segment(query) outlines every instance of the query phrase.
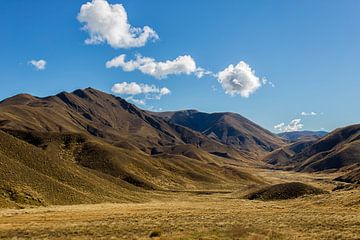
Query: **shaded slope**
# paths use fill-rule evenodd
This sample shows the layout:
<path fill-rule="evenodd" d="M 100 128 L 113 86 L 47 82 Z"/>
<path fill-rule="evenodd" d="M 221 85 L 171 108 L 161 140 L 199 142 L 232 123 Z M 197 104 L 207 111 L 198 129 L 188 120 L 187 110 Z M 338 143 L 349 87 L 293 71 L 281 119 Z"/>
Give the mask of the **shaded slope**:
<path fill-rule="evenodd" d="M 286 145 L 275 150 L 269 153 L 262 158 L 262 162 L 263 161 L 270 164 L 280 166 L 288 166 L 292 164 L 292 158 L 298 154 L 304 149 L 307 147 L 311 146 L 315 141 L 297 141 L 297 142 Z"/>
<path fill-rule="evenodd" d="M 171 190 L 222 189 L 226 186 L 231 188 L 236 186 L 262 182 L 262 180 L 242 171 L 240 167 L 234 164 L 237 162 L 211 155 L 201 150 L 198 160 L 193 155 L 187 156 L 163 153 L 155 156 L 150 156 L 139 150 L 135 151 L 121 148 L 112 145 L 92 136 L 73 133 L 56 133 L 42 132 L 12 131 L 12 136 L 0 130 L 0 207 L 13 207 L 29 205 L 74 204 L 108 202 L 136 202 L 149 200 L 153 194 L 147 190 Z M 185 148 L 188 154 L 195 150 Z"/>
<path fill-rule="evenodd" d="M 306 148 L 301 152 L 293 157 L 292 160 L 296 165 L 295 169 L 299 171 L 318 171 L 334 169 L 334 170 L 360 163 L 360 124 L 350 126 L 338 129 L 330 133 L 325 137 L 320 139 L 310 146 Z"/>
<path fill-rule="evenodd" d="M 202 133 L 208 137 L 239 150 L 250 152 L 253 154 L 262 154 L 273 150 L 284 144 L 280 138 L 245 118 L 237 114 L 231 113 L 204 113 L 193 110 L 185 110 L 185 111 L 154 113 L 153 114 L 161 117 L 173 123 L 184 126 Z"/>
<path fill-rule="evenodd" d="M 333 180 L 340 181 L 348 183 L 355 183 L 360 184 L 360 167 L 359 167 Z"/>
<path fill-rule="evenodd" d="M 90 172 L 80 167 L 70 158 L 60 154 L 63 149 L 56 149 L 51 147 L 46 151 L 41 148 L 36 147 L 0 131 L 0 187 L 2 194 L 0 197 L 5 206 L 15 206 L 18 204 L 43 205 L 54 204 L 67 204 L 90 203 L 109 201 L 137 201 L 141 198 L 146 199 L 140 194 L 135 192 L 132 186 L 125 183 L 120 183 L 115 179 L 105 179 L 95 173 Z"/>
<path fill-rule="evenodd" d="M 73 204 L 83 203 L 144 201 L 152 197 L 152 193 L 147 190 L 173 190 L 222 189 L 226 186 L 233 186 L 247 184 L 261 181 L 262 180 L 249 174 L 245 174 L 236 166 L 226 163 L 224 159 L 209 155 L 205 150 L 199 160 L 180 155 L 162 154 L 155 156 L 150 156 L 140 151 L 136 152 L 116 147 L 90 136 L 68 133 L 64 134 L 35 132 L 11 132 L 16 138 L 0 130 L 0 193 L 0 207 L 9 207 L 28 205 Z"/>

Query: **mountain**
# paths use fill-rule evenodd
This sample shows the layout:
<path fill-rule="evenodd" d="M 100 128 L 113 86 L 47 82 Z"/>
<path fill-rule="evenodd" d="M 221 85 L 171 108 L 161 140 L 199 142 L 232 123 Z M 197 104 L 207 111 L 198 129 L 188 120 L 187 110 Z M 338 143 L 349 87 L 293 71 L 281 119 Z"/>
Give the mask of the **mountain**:
<path fill-rule="evenodd" d="M 266 155 L 262 160 L 268 163 L 279 166 L 285 166 L 289 169 L 306 172 L 324 171 L 327 170 L 336 171 L 346 167 L 350 167 L 354 165 L 360 164 L 360 124 L 357 124 L 338 129 L 317 140 L 299 141 L 284 146 Z"/>
<path fill-rule="evenodd" d="M 290 170 L 305 172 L 313 172 L 329 170 L 334 171 L 340 170 L 343 168 L 352 166 L 360 163 L 360 124 L 357 124 L 337 129 L 334 131 L 327 134 L 322 138 L 315 140 L 312 138 L 308 139 L 308 138 L 291 143 L 281 147 L 265 155 L 262 159 L 264 162 Z"/>
<path fill-rule="evenodd" d="M 226 112 L 224 113 L 205 113 L 194 110 L 187 110 L 183 111 L 153 113 L 153 115 L 158 116 L 174 124 L 181 125 L 201 133 L 209 138 L 243 152 L 247 152 L 253 154 L 262 155 L 284 145 L 284 142 L 277 136 L 238 114 Z"/>
<path fill-rule="evenodd" d="M 183 144 L 191 144 L 203 149 L 208 152 L 228 154 L 235 158 L 239 157 L 239 153 L 222 144 L 195 131 L 178 125 L 171 124 L 158 117 L 154 116 L 147 112 L 142 110 L 120 98 L 102 92 L 94 89 L 89 88 L 82 90 L 77 90 L 71 93 L 63 92 L 56 95 L 44 98 L 39 98 L 25 94 L 21 94 L 5 100 L 0 103 L 0 129 L 10 132 L 14 130 L 19 131 L 27 131 L 50 132 L 64 133 L 69 132 L 87 134 L 100 138 L 111 144 L 124 147 L 132 148 L 136 148 L 147 153 L 163 153 L 164 149 L 174 145 Z"/>
<path fill-rule="evenodd" d="M 355 165 L 360 163 L 360 124 L 357 124 L 337 129 L 324 137 L 318 140 L 308 147 L 292 158 L 292 162 L 295 163 L 295 169 L 298 171 L 310 171 L 337 170 L 347 166 Z"/>
<path fill-rule="evenodd" d="M 308 140 L 316 140 L 320 138 L 325 136 L 329 132 L 321 131 L 295 131 L 291 132 L 285 132 L 277 134 L 280 137 L 291 142 L 298 141 L 303 140 L 301 141 Z"/>
<path fill-rule="evenodd" d="M 195 189 L 224 189 L 242 185 L 263 183 L 262 179 L 248 172 L 248 167 L 260 164 L 255 158 L 192 129 L 168 121 L 149 112 L 140 109 L 122 99 L 94 89 L 89 88 L 68 93 L 63 92 L 56 95 L 43 98 L 22 94 L 0 101 L 0 206 L 9 206 L 63 204 L 110 202 L 143 201 L 152 197 L 151 191 L 181 191 Z"/>
<path fill-rule="evenodd" d="M 287 167 L 292 164 L 292 160 L 291 159 L 298 154 L 304 149 L 307 147 L 311 146 L 315 141 L 309 140 L 300 140 L 283 146 L 265 155 L 261 160 L 265 162 L 272 165 Z"/>

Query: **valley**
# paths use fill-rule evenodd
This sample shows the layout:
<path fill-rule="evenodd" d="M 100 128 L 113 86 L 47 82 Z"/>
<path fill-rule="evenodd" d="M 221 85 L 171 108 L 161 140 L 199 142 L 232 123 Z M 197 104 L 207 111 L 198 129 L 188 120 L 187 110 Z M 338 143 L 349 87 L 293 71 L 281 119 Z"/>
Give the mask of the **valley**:
<path fill-rule="evenodd" d="M 360 146 L 360 124 L 347 126 L 321 136 L 298 132 L 295 140 L 278 136 L 238 114 L 232 113 L 203 113 L 193 110 L 157 113 L 143 110 L 121 98 L 90 88 L 42 98 L 21 94 L 0 102 L 0 237 L 22 239 L 147 239 L 151 238 L 166 239 L 360 239 L 360 190 L 359 186 Z"/>
<path fill-rule="evenodd" d="M 67 206 L 56 206 L 29 208 L 18 210 L 0 210 L 0 238 L 36 239 L 150 239 L 151 234 L 159 234 L 155 239 L 358 239 L 360 234 L 359 224 L 360 220 L 359 210 L 360 196 L 360 189 L 331 192 L 335 185 L 326 174 L 314 177 L 313 173 L 297 174 L 278 171 L 274 172 L 262 171 L 259 174 L 275 182 L 304 180 L 309 184 L 327 189 L 330 193 L 316 196 L 307 196 L 291 200 L 271 201 L 247 200 L 242 197 L 249 189 L 245 188 L 222 193 L 218 191 L 188 192 L 152 192 L 148 202 L 140 203 L 120 203 L 86 204 Z"/>

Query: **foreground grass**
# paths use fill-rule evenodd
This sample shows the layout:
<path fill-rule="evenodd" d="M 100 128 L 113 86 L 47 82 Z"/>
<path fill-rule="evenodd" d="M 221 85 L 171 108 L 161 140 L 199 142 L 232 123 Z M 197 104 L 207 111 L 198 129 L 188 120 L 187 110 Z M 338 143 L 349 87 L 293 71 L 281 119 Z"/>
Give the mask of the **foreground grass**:
<path fill-rule="evenodd" d="M 66 238 L 77 239 L 150 239 L 151 234 L 156 239 L 360 239 L 360 191 L 355 189 L 350 191 L 341 191 L 319 196 L 283 201 L 253 201 L 240 199 L 233 194 L 225 193 L 219 193 L 208 195 L 203 195 L 187 193 L 176 193 L 167 200 L 158 201 L 141 204 L 104 204 L 50 207 L 18 210 L 0 210 L 0 238 L 29 239 L 62 239 Z"/>

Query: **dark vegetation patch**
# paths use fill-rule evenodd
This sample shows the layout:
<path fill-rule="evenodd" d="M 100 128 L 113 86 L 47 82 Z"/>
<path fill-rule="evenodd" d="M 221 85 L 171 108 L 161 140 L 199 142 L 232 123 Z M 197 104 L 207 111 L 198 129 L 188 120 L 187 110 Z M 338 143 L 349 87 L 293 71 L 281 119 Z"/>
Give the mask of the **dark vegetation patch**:
<path fill-rule="evenodd" d="M 351 183 L 360 184 L 360 167 L 352 171 L 348 172 L 348 173 L 334 179 L 336 181 L 344 182 L 349 183 Z"/>
<path fill-rule="evenodd" d="M 9 201 L 14 202 L 17 204 L 30 205 L 41 206 L 45 205 L 45 201 L 40 197 L 38 193 L 32 190 L 31 188 L 23 187 L 22 188 L 16 187 L 4 186 L 4 185 L 0 187 L 0 194 L 1 194 L 3 198 L 7 199 Z"/>
<path fill-rule="evenodd" d="M 232 157 L 226 152 L 210 152 L 210 154 L 212 154 L 216 156 L 230 159 Z"/>
<path fill-rule="evenodd" d="M 157 229 L 152 231 L 151 232 L 149 235 L 150 238 L 160 237 L 161 235 L 161 230 Z"/>
<path fill-rule="evenodd" d="M 252 200 L 281 200 L 292 199 L 300 197 L 306 195 L 312 195 L 323 194 L 327 191 L 302 183 L 298 182 L 291 182 L 289 183 L 285 183 L 268 186 L 256 191 L 251 193 L 246 196 L 247 199 Z"/>

